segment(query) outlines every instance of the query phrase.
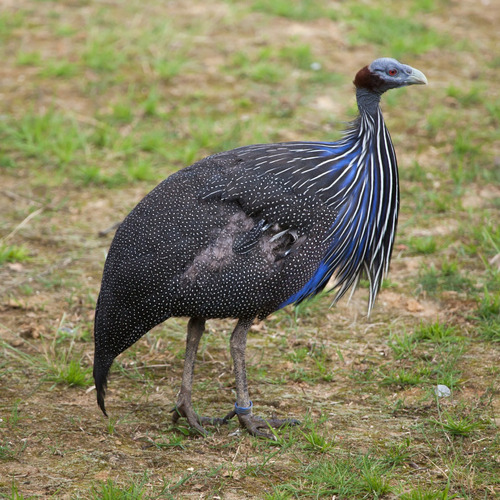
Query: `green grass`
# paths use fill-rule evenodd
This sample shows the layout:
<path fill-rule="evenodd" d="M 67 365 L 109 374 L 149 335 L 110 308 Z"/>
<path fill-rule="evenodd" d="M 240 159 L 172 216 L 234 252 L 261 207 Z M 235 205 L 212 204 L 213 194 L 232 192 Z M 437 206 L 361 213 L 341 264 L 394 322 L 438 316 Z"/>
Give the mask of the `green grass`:
<path fill-rule="evenodd" d="M 452 98 L 464 106 L 474 106 L 479 105 L 483 103 L 482 94 L 482 89 L 477 86 L 473 86 L 468 89 L 464 89 L 463 87 L 454 85 L 450 85 L 447 90 L 447 96 Z"/>
<path fill-rule="evenodd" d="M 315 430 L 313 429 L 309 432 L 301 432 L 303 436 L 306 441 L 305 445 L 305 449 L 309 450 L 316 453 L 326 453 L 332 450 L 335 442 L 327 438 L 321 434 L 320 434 Z"/>
<path fill-rule="evenodd" d="M 36 497 L 32 496 L 28 496 L 30 497 L 25 496 L 19 492 L 17 485 L 13 482 L 12 485 L 10 495 L 11 496 L 5 497 L 11 500 L 24 500 L 33 499 Z"/>
<path fill-rule="evenodd" d="M 382 385 L 406 387 L 409 386 L 418 386 L 423 384 L 428 381 L 430 374 L 430 369 L 424 366 L 419 368 L 412 367 L 408 369 L 406 368 L 391 368 L 386 371 L 381 371 L 381 378 L 380 382 Z"/>
<path fill-rule="evenodd" d="M 442 324 L 438 322 L 432 323 L 422 323 L 414 329 L 413 333 L 391 333 L 388 344 L 394 355 L 394 362 L 387 363 L 380 371 L 376 380 L 384 386 L 403 387 L 429 387 L 443 384 L 452 389 L 459 387 L 463 381 L 462 374 L 458 364 L 466 345 L 466 341 L 453 326 Z"/>
<path fill-rule="evenodd" d="M 47 352 L 41 355 L 33 355 L 27 354 L 20 350 L 12 347 L 4 343 L 3 346 L 9 356 L 25 364 L 36 371 L 44 379 L 59 384 L 64 384 L 71 387 L 88 387 L 91 383 L 91 375 L 92 371 L 90 367 L 82 366 L 82 360 L 71 358 L 72 347 L 59 349 L 55 349 L 53 344 L 51 348 L 51 352 Z"/>
<path fill-rule="evenodd" d="M 410 249 L 414 252 L 418 254 L 428 255 L 436 252 L 437 248 L 437 243 L 435 238 L 431 236 L 425 237 L 415 237 L 410 239 L 409 242 Z"/>
<path fill-rule="evenodd" d="M 332 8 L 326 8 L 322 2 L 317 0 L 298 0 L 294 2 L 288 2 L 285 0 L 275 0 L 271 2 L 267 2 L 262 0 L 254 0 L 251 5 L 253 10 L 265 13 L 270 15 L 288 18 L 303 21 L 312 20 L 324 17 L 334 19 L 338 18 L 338 12 Z"/>
<path fill-rule="evenodd" d="M 402 500 L 448 500 L 456 497 L 454 495 L 449 493 L 449 489 L 448 487 L 441 491 L 433 489 L 421 488 L 420 487 L 409 492 L 405 492 L 401 494 L 398 498 Z"/>
<path fill-rule="evenodd" d="M 408 463 L 412 458 L 413 454 L 410 440 L 408 437 L 404 442 L 393 444 L 386 449 L 385 453 L 382 458 L 382 463 L 392 468 L 396 467 L 401 466 Z"/>
<path fill-rule="evenodd" d="M 286 46 L 282 48 L 279 52 L 280 58 L 284 60 L 294 67 L 304 70 L 311 70 L 314 62 L 316 62 L 313 54 L 310 45 L 306 44 L 301 44 L 293 46 Z"/>
<path fill-rule="evenodd" d="M 86 143 L 85 133 L 77 123 L 66 115 L 55 110 L 51 110 L 41 114 L 30 112 L 24 114 L 21 120 L 4 125 L 3 131 L 12 147 L 18 151 L 24 153 L 27 158 L 33 158 L 50 163 L 54 162 L 58 165 L 63 165 L 73 160 L 76 154 L 84 150 Z"/>
<path fill-rule="evenodd" d="M 122 486 L 117 485 L 113 480 L 109 479 L 105 482 L 102 482 L 94 486 L 92 490 L 92 494 L 93 498 L 101 500 L 140 500 L 146 497 L 146 492 L 144 488 L 144 484 L 142 482 L 138 484 L 131 480 L 128 485 Z"/>
<path fill-rule="evenodd" d="M 27 52 L 19 51 L 17 54 L 17 64 L 21 66 L 38 66 L 42 60 L 40 52 L 36 51 L 31 52 Z"/>
<path fill-rule="evenodd" d="M 25 11 L 19 10 L 13 13 L 5 11 L 0 14 L 0 39 L 6 39 L 11 36 L 14 31 L 19 28 L 25 23 L 26 18 Z"/>
<path fill-rule="evenodd" d="M 79 70 L 78 65 L 72 62 L 56 59 L 56 60 L 45 61 L 43 70 L 40 72 L 40 76 L 48 78 L 52 77 L 59 78 L 69 78 L 77 75 Z"/>
<path fill-rule="evenodd" d="M 117 41 L 115 35 L 111 34 L 109 36 L 107 31 L 101 32 L 94 30 L 90 32 L 85 49 L 82 55 L 82 61 L 88 68 L 99 73 L 107 73 L 112 75 L 115 72 L 125 63 L 126 57 L 123 53 L 117 46 Z"/>
<path fill-rule="evenodd" d="M 432 295 L 438 295 L 443 292 L 448 291 L 463 292 L 465 293 L 473 289 L 472 281 L 469 277 L 465 276 L 463 271 L 459 268 L 458 261 L 443 261 L 439 269 L 433 263 L 428 267 L 420 269 L 417 285 L 424 291 Z"/>
<path fill-rule="evenodd" d="M 12 444 L 10 442 L 6 441 L 2 443 L 0 443 L 0 460 L 8 460 L 14 458 L 15 454 L 12 448 Z"/>
<path fill-rule="evenodd" d="M 376 498 L 382 497 L 391 491 L 389 484 L 390 472 L 377 460 L 370 456 L 349 456 L 314 462 L 305 467 L 304 473 L 295 480 L 282 484 L 275 489 L 275 493 L 282 494 L 287 493 L 293 497 L 330 497 L 336 495 L 342 498 L 354 498 L 366 495 Z"/>
<path fill-rule="evenodd" d="M 386 9 L 356 4 L 352 4 L 349 10 L 349 22 L 352 27 L 351 40 L 353 44 L 369 43 L 378 46 L 382 50 L 396 58 L 410 55 L 419 55 L 443 45 L 448 45 L 449 39 L 442 34 L 411 16 L 405 17 L 391 15 L 391 11 Z"/>
<path fill-rule="evenodd" d="M 0 241 L 0 265 L 10 262 L 24 262 L 30 260 L 30 251 L 26 246 L 22 245 L 10 245 L 3 243 L 5 242 Z"/>
<path fill-rule="evenodd" d="M 19 408 L 20 400 L 16 400 L 13 405 L 11 411 L 10 415 L 8 419 L 8 422 L 10 426 L 15 426 L 19 424 L 20 419 Z"/>
<path fill-rule="evenodd" d="M 53 365 L 52 370 L 52 374 L 48 379 L 58 383 L 64 383 L 70 386 L 79 386 L 88 387 L 91 383 L 91 369 L 82 367 L 80 360 L 60 358 L 56 361 L 57 365 Z"/>
<path fill-rule="evenodd" d="M 441 428 L 445 432 L 453 436 L 468 437 L 485 425 L 482 422 L 473 420 L 473 419 L 466 417 L 455 416 L 448 413 L 442 413 L 439 420 L 433 419 L 432 423 Z"/>
<path fill-rule="evenodd" d="M 91 383 L 91 376 L 92 370 L 89 366 L 85 366 L 81 358 L 75 356 L 74 351 L 78 338 L 70 328 L 71 333 L 66 334 L 66 329 L 63 325 L 65 319 L 64 315 L 60 322 L 57 330 L 50 343 L 46 345 L 44 352 L 30 353 L 2 341 L 3 350 L 6 356 L 11 358 L 31 369 L 45 380 L 58 384 L 62 384 L 71 387 L 88 387 Z"/>
<path fill-rule="evenodd" d="M 494 342 L 500 342 L 500 293 L 495 293 L 491 294 L 486 288 L 483 298 L 479 301 L 477 311 L 474 317 L 478 323 L 478 332 L 482 337 Z"/>
<path fill-rule="evenodd" d="M 251 59 L 246 53 L 242 52 L 235 53 L 231 62 L 231 67 L 236 68 L 239 76 L 244 78 L 246 77 L 256 82 L 264 84 L 275 84 L 280 82 L 286 77 L 286 73 L 282 67 L 274 60 L 272 52 L 268 47 L 260 51 L 254 59 Z"/>
<path fill-rule="evenodd" d="M 457 328 L 448 325 L 444 325 L 438 322 L 427 324 L 422 323 L 414 330 L 413 337 L 416 342 L 430 342 L 438 344 L 444 344 L 457 343 L 462 339 L 457 334 Z"/>

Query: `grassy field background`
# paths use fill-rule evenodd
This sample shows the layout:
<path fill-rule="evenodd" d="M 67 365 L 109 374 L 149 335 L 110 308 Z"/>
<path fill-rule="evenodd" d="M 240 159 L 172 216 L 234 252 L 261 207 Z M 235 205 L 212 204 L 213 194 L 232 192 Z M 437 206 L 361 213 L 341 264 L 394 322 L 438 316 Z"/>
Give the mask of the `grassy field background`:
<path fill-rule="evenodd" d="M 245 0 L 183 1 L 3 0 L 0 15 L 0 498 L 88 498 L 127 499 L 154 498 L 316 498 L 485 499 L 500 496 L 499 380 L 500 363 L 500 3 L 486 0 L 333 1 Z M 246 144 L 292 140 L 335 140 L 356 111 L 351 81 L 356 71 L 379 56 L 394 56 L 426 73 L 429 86 L 397 90 L 383 97 L 383 111 L 398 154 L 401 177 L 401 219 L 390 273 L 370 318 L 366 318 L 367 290 L 363 282 L 351 301 L 330 309 L 331 295 L 279 312 L 252 328 L 247 351 L 251 394 L 258 414 L 299 417 L 303 426 L 277 432 L 275 442 L 252 438 L 233 422 L 202 440 L 180 422 L 173 427 L 170 412 L 180 385 L 186 321 L 172 318 L 119 357 L 112 370 L 107 404 L 110 417 L 107 421 L 97 408 L 91 375 L 93 314 L 105 255 L 117 223 L 164 177 L 208 154 Z M 211 321 L 201 347 L 195 377 L 194 407 L 205 415 L 222 416 L 235 401 L 228 344 L 232 321 Z M 451 389 L 449 398 L 435 393 L 438 383 Z"/>

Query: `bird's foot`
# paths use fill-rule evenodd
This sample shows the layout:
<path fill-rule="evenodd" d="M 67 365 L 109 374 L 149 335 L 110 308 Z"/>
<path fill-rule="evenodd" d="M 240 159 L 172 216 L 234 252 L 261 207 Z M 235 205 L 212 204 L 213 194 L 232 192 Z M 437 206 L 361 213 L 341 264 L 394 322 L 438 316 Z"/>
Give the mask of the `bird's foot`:
<path fill-rule="evenodd" d="M 207 436 L 208 434 L 203 425 L 219 426 L 227 423 L 227 420 L 223 418 L 215 418 L 200 416 L 195 413 L 190 403 L 180 402 L 171 410 L 172 414 L 172 420 L 174 424 L 182 417 L 186 419 L 189 425 L 198 431 L 202 436 Z"/>
<path fill-rule="evenodd" d="M 248 413 L 238 413 L 237 411 L 233 410 L 225 416 L 222 420 L 226 423 L 237 414 L 240 425 L 246 429 L 251 435 L 276 440 L 275 435 L 269 432 L 270 428 L 282 428 L 288 426 L 300 425 L 300 421 L 292 418 L 283 419 L 273 418 L 267 419 Z"/>
<path fill-rule="evenodd" d="M 275 435 L 268 431 L 272 428 L 279 429 L 288 426 L 300 425 L 300 420 L 289 418 L 284 419 L 272 418 L 267 419 L 251 414 L 251 407 L 244 409 L 247 411 L 240 413 L 234 410 L 234 409 L 223 418 L 206 417 L 196 414 L 192 407 L 191 403 L 180 400 L 172 410 L 172 420 L 174 424 L 182 417 L 185 418 L 190 426 L 198 431 L 203 437 L 209 434 L 203 426 L 205 425 L 218 426 L 226 424 L 235 416 L 237 415 L 240 425 L 244 428 L 252 435 L 258 437 L 262 437 L 275 440 Z"/>

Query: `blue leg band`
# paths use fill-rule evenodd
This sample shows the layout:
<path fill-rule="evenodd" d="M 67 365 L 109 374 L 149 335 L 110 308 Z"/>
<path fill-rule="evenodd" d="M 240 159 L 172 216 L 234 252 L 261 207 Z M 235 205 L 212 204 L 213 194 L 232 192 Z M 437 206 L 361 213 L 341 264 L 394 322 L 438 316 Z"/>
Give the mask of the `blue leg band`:
<path fill-rule="evenodd" d="M 237 415 L 246 415 L 251 414 L 253 405 L 253 404 L 250 400 L 250 406 L 248 407 L 239 407 L 236 402 L 235 405 L 235 410 L 234 410 Z"/>

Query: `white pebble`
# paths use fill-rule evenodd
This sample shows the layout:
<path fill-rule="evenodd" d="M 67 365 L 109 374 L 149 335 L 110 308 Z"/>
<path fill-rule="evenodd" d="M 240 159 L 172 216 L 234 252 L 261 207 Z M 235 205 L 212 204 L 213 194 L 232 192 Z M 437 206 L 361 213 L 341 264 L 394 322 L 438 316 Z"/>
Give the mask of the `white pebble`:
<path fill-rule="evenodd" d="M 451 390 L 445 385 L 437 385 L 435 388 L 435 394 L 439 397 L 447 397 L 451 396 Z"/>

